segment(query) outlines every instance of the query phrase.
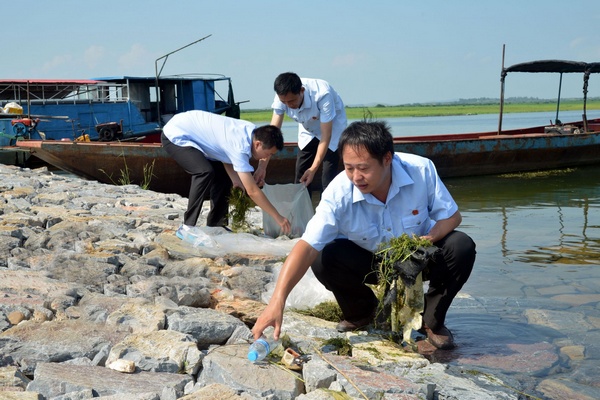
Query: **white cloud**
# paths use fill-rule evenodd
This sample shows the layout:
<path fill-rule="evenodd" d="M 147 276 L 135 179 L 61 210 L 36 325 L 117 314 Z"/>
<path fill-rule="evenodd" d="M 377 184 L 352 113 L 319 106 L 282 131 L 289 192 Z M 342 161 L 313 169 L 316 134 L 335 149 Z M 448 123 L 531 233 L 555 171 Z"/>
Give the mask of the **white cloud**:
<path fill-rule="evenodd" d="M 132 69 L 136 66 L 148 66 L 145 64 L 148 64 L 147 59 L 149 55 L 145 48 L 140 44 L 133 44 L 127 53 L 124 54 L 119 57 L 119 64 L 121 68 L 128 71 Z"/>
<path fill-rule="evenodd" d="M 572 40 L 571 39 L 570 46 L 572 48 L 576 48 L 580 47 L 585 44 L 585 39 L 582 37 L 578 37 Z"/>
<path fill-rule="evenodd" d="M 40 70 L 44 73 L 53 73 L 53 71 L 59 69 L 63 66 L 69 64 L 72 60 L 72 56 L 68 54 L 63 55 L 56 55 L 51 59 L 43 63 Z"/>
<path fill-rule="evenodd" d="M 85 50 L 84 55 L 84 61 L 87 66 L 91 69 L 95 68 L 99 63 L 105 62 L 106 58 L 106 51 L 104 47 L 96 45 L 92 45 Z"/>

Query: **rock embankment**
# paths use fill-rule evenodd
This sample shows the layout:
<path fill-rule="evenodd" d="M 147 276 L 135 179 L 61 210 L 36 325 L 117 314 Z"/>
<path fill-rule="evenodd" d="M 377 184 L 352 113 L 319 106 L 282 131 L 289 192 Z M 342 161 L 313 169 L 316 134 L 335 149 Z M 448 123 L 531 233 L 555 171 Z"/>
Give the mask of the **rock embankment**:
<path fill-rule="evenodd" d="M 264 306 L 261 298 L 294 241 L 270 239 L 246 234 L 214 233 L 219 246 L 208 249 L 196 249 L 176 238 L 174 232 L 180 223 L 187 200 L 179 196 L 145 191 L 135 186 L 111 186 L 50 173 L 45 169 L 30 170 L 0 165 L 0 330 L 0 399 L 55 399 L 60 400 L 98 398 L 118 400 L 231 399 L 331 399 L 335 398 L 378 399 L 517 399 L 500 381 L 483 376 L 467 377 L 450 367 L 433 362 L 372 334 L 339 334 L 332 323 L 287 311 L 284 330 L 299 350 L 311 356 L 300 371 L 293 371 L 275 363 L 252 364 L 246 359 L 251 326 Z M 345 337 L 353 344 L 353 356 L 339 356 L 324 340 Z M 252 219 L 260 225 L 260 212 L 254 209 Z"/>

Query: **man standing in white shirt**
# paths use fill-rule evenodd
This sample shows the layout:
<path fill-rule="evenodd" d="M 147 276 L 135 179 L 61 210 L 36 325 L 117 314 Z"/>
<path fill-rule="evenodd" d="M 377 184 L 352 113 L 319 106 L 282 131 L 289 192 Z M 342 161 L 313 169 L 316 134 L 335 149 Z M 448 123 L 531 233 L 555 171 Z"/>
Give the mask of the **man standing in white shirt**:
<path fill-rule="evenodd" d="M 320 166 L 322 166 L 321 187 L 325 189 L 339 171 L 339 159 L 338 144 L 340 136 L 347 124 L 346 114 L 343 101 L 339 95 L 328 82 L 320 79 L 300 78 L 296 73 L 288 72 L 279 75 L 274 81 L 275 98 L 272 106 L 274 113 L 270 124 L 281 128 L 285 113 L 298 123 L 298 154 L 296 162 L 295 179 L 296 183 L 300 182 L 306 185 L 310 193 L 317 188 L 312 183 Z"/>
<path fill-rule="evenodd" d="M 162 145 L 170 156 L 192 177 L 187 209 L 184 215 L 184 222 L 176 234 L 182 239 L 184 231 L 196 225 L 205 197 L 211 198 L 211 209 L 207 217 L 207 226 L 221 226 L 226 227 L 229 204 L 228 199 L 232 186 L 242 188 L 256 204 L 272 217 L 286 234 L 291 230 L 290 222 L 278 212 L 257 184 L 258 177 L 252 175 L 254 170 L 249 158 L 259 160 L 259 164 L 265 162 L 279 150 L 283 150 L 283 137 L 279 128 L 268 125 L 257 127 L 252 123 L 203 111 L 195 110 L 177 114 L 164 126 L 161 138 Z"/>
<path fill-rule="evenodd" d="M 393 139 L 388 126 L 382 122 L 354 122 L 343 132 L 339 145 L 345 171 L 339 174 L 324 191 L 314 217 L 310 220 L 302 237 L 294 247 L 282 267 L 274 292 L 268 305 L 258 319 L 253 329 L 254 338 L 259 337 L 267 326 L 274 326 L 274 337 L 279 338 L 286 298 L 311 265 L 316 277 L 328 290 L 332 291 L 345 317 L 337 326 L 338 331 L 350 331 L 363 328 L 373 321 L 377 300 L 373 290 L 365 284 L 377 284 L 378 259 L 375 253 L 380 245 L 404 234 L 415 235 L 429 240 L 440 249 L 441 255 L 428 263 L 429 287 L 425 295 L 425 306 L 423 314 L 423 330 L 431 344 L 440 349 L 449 349 L 455 346 L 452 334 L 445 325 L 446 314 L 453 300 L 469 277 L 475 260 L 475 243 L 465 233 L 455 230 L 462 220 L 458 207 L 440 179 L 432 162 L 425 158 L 407 153 L 394 153 Z"/>

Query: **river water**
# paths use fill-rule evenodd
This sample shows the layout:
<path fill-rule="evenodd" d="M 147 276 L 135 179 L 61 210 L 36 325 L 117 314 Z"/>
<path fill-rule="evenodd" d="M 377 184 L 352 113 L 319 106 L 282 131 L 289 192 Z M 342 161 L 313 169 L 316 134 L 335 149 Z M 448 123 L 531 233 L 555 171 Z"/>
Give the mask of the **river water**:
<path fill-rule="evenodd" d="M 390 125 L 393 136 L 415 136 L 441 134 L 497 131 L 499 123 L 498 114 L 481 114 L 477 115 L 443 116 L 439 117 L 417 117 L 387 118 L 383 119 Z M 547 125 L 556 118 L 556 112 L 537 112 L 533 113 L 508 113 L 503 116 L 502 129 L 508 129 Z M 297 140 L 297 123 L 286 119 L 282 127 L 285 141 L 293 142 Z M 559 120 L 565 123 L 582 120 L 582 113 L 578 111 L 559 112 Z M 587 111 L 587 119 L 600 118 L 600 110 Z M 350 119 L 349 123 L 355 121 Z"/>
<path fill-rule="evenodd" d="M 489 373 L 500 378 L 524 398 L 600 398 L 600 249 L 600 166 L 596 166 L 535 174 L 445 179 L 446 184 L 458 203 L 463 217 L 461 228 L 475 240 L 478 252 L 474 271 L 448 314 L 447 325 L 453 332 L 458 345 L 457 350 L 433 353 L 430 358 L 477 373 Z M 498 115 L 476 115 L 471 116 L 386 119 L 395 136 L 492 131 L 498 128 Z M 555 117 L 555 113 L 505 114 L 502 126 L 507 129 L 548 124 Z M 580 112 L 564 112 L 558 117 L 565 123 L 581 119 Z M 285 126 L 288 137 L 295 137 L 296 124 Z M 588 112 L 588 118 L 600 118 L 600 111 Z"/>
<path fill-rule="evenodd" d="M 476 241 L 478 253 L 474 271 L 450 311 L 447 322 L 459 345 L 457 350 L 437 356 L 441 361 L 503 373 L 515 379 L 521 388 L 530 393 L 538 391 L 540 383 L 556 382 L 574 387 L 577 393 L 595 394 L 589 398 L 600 398 L 600 385 L 597 379 L 600 374 L 600 167 L 588 167 L 570 170 L 556 171 L 535 176 L 496 176 L 446 179 L 446 184 L 458 203 L 463 217 L 462 229 Z"/>

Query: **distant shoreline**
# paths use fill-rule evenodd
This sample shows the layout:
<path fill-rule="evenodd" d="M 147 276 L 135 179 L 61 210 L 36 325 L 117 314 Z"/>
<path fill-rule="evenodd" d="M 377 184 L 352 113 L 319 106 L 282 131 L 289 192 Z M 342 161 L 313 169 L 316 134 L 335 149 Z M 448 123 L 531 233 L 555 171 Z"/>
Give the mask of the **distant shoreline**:
<path fill-rule="evenodd" d="M 493 114 L 499 114 L 499 104 L 486 103 L 482 104 L 472 104 L 453 103 L 449 104 L 417 104 L 393 106 L 346 107 L 347 118 L 352 120 L 361 119 L 366 117 L 375 119 L 381 118 L 419 117 L 464 115 Z M 543 101 L 537 102 L 507 102 L 504 106 L 504 113 L 548 112 L 556 110 L 556 103 L 552 101 Z M 265 109 L 263 110 L 241 110 L 241 119 L 253 122 L 267 122 L 271 120 L 272 110 Z M 583 100 L 562 100 L 560 104 L 560 111 L 583 111 Z M 600 110 L 600 99 L 587 100 L 586 110 Z"/>

